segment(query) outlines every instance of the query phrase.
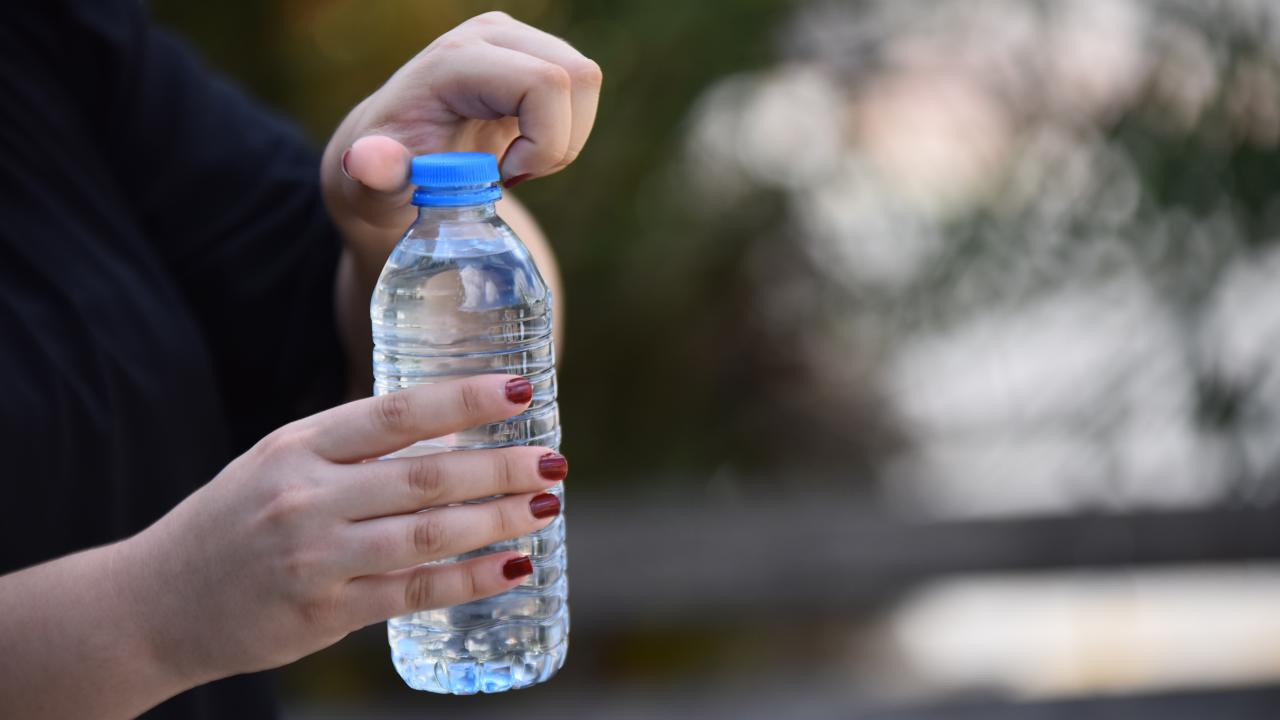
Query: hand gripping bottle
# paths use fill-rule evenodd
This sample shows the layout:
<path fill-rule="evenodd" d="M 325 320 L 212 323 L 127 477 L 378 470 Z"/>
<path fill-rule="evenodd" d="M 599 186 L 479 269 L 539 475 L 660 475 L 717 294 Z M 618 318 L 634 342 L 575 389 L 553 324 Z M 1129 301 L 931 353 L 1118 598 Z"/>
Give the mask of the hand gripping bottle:
<path fill-rule="evenodd" d="M 375 394 L 391 393 L 410 386 L 489 372 L 527 376 L 535 388 L 531 406 L 515 418 L 415 444 L 398 455 L 514 445 L 539 445 L 557 451 L 561 438 L 557 406 L 551 294 L 525 246 L 494 210 L 501 193 L 496 157 L 487 153 L 445 153 L 415 157 L 412 162 L 413 201 L 420 213 L 391 254 L 371 300 Z M 563 664 L 567 650 L 568 620 L 564 519 L 562 515 L 536 533 L 489 546 L 446 562 L 502 550 L 515 550 L 531 557 L 535 570 L 525 583 L 501 595 L 457 606 L 414 613 L 388 621 L 388 634 L 394 666 L 406 683 L 415 689 L 456 694 L 505 691 L 547 681 Z M 550 491 L 562 496 L 561 485 Z"/>

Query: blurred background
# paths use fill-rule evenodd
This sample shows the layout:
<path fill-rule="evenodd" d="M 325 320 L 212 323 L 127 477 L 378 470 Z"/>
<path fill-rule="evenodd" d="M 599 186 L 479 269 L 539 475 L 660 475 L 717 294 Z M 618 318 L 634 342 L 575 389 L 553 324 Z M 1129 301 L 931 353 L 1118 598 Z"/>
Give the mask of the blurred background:
<path fill-rule="evenodd" d="M 1280 7 L 1265 0 L 981 0 L 924 2 L 531 0 L 486 5 L 440 0 L 279 0 L 241 4 L 151 0 L 156 19 L 192 41 L 210 62 L 323 142 L 345 113 L 434 37 L 474 14 L 496 8 L 565 38 L 604 67 L 606 83 L 594 136 L 573 168 L 519 189 L 556 244 L 566 280 L 567 345 L 561 373 L 565 450 L 574 465 L 568 509 L 574 631 L 567 668 L 550 684 L 502 696 L 447 698 L 409 692 L 393 671 L 380 625 L 283 671 L 289 718 L 544 717 L 1203 718 L 1280 716 Z"/>

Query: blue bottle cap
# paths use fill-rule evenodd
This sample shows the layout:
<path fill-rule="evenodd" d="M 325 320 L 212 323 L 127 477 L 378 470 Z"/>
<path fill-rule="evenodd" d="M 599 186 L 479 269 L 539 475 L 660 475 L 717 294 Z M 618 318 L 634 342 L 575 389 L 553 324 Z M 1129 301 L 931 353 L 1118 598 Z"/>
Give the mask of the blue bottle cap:
<path fill-rule="evenodd" d="M 476 152 L 453 152 L 422 155 L 414 157 L 411 162 L 411 182 L 418 187 L 413 196 L 413 204 L 421 206 L 460 206 L 482 204 L 495 201 L 501 197 L 501 188 L 496 184 L 501 178 L 496 156 L 490 153 Z"/>

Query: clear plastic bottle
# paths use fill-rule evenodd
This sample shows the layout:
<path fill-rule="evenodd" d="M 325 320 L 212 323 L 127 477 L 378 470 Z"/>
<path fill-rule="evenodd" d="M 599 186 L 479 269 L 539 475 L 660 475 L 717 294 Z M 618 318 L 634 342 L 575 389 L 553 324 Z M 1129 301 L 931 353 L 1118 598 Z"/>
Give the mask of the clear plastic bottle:
<path fill-rule="evenodd" d="M 561 434 L 558 421 L 551 294 L 524 245 L 494 211 L 501 193 L 496 157 L 486 153 L 447 153 L 415 157 L 411 168 L 419 216 L 397 245 L 381 274 L 371 302 L 374 351 L 375 394 L 384 394 L 415 385 L 486 373 L 507 373 L 527 376 L 535 389 L 530 409 L 515 418 L 414 445 L 397 455 L 527 444 L 559 449 Z M 513 549 L 531 556 L 535 570 L 525 583 L 504 594 L 470 603 L 393 618 L 387 625 L 394 666 L 408 685 L 419 690 L 457 694 L 504 691 L 546 681 L 563 665 L 569 637 L 563 514 L 539 532 L 478 550 L 462 558 Z M 550 492 L 563 496 L 559 486 Z"/>

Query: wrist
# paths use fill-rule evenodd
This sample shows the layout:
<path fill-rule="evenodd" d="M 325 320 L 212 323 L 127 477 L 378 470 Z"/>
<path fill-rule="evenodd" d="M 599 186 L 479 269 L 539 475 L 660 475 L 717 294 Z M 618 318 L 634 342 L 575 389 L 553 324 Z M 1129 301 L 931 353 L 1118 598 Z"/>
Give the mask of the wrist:
<path fill-rule="evenodd" d="M 106 553 L 105 596 L 110 599 L 111 614 L 120 629 L 118 634 L 140 681 L 164 699 L 218 678 L 220 674 L 210 668 L 201 667 L 198 662 L 199 653 L 191 651 L 200 641 L 191 636 L 192 624 L 185 614 L 191 609 L 181 596 L 179 578 L 163 577 L 166 564 L 153 547 L 156 525 L 141 533 L 103 548 Z"/>

